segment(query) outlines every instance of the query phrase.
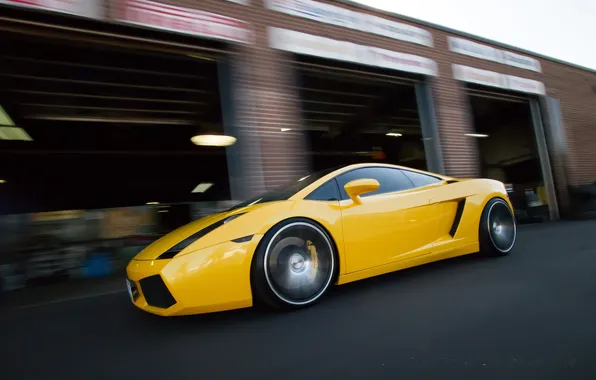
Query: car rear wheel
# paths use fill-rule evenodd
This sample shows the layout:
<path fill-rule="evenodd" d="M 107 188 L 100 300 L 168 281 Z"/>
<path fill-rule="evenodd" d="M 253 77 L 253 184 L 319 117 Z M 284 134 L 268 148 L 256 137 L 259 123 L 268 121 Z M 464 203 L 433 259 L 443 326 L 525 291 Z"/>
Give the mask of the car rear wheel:
<path fill-rule="evenodd" d="M 503 256 L 509 254 L 515 245 L 517 235 L 515 217 L 507 202 L 500 198 L 493 198 L 486 204 L 481 217 L 479 229 L 480 249 L 482 253 L 494 256 Z"/>
<path fill-rule="evenodd" d="M 253 295 L 257 304 L 264 304 L 271 307 L 290 309 L 310 306 L 318 301 L 326 292 L 331 285 L 335 276 L 337 268 L 335 248 L 329 235 L 320 225 L 307 219 L 299 218 L 293 218 L 280 223 L 267 232 L 258 248 L 254 258 L 251 276 Z"/>

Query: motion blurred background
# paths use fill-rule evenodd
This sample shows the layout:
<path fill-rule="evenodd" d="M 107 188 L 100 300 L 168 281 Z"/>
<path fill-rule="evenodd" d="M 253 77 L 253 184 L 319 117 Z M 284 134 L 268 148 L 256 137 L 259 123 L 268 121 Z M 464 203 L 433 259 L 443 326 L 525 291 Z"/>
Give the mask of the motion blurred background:
<path fill-rule="evenodd" d="M 594 138 L 596 74 L 592 71 L 443 28 L 373 10 L 345 1 L 264 1 L 30 0 L 0 0 L 0 295 L 8 300 L 17 292 L 42 299 L 71 292 L 123 288 L 122 270 L 134 255 L 157 238 L 197 218 L 229 208 L 238 202 L 315 170 L 361 162 L 393 163 L 460 177 L 484 176 L 506 182 L 520 224 L 589 215 L 594 209 L 593 181 L 596 177 Z M 593 81 L 595 86 L 581 90 L 575 84 Z"/>

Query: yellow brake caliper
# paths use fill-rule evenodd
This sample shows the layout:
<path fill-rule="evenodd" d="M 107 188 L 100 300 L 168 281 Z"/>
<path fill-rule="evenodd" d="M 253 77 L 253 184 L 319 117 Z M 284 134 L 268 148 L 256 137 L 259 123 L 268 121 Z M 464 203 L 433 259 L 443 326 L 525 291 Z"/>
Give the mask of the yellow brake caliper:
<path fill-rule="evenodd" d="M 310 275 L 310 279 L 313 281 L 317 273 L 318 265 L 318 254 L 315 246 L 309 239 L 306 244 L 308 252 L 310 253 L 311 257 L 311 265 L 313 266 L 313 270 Z"/>

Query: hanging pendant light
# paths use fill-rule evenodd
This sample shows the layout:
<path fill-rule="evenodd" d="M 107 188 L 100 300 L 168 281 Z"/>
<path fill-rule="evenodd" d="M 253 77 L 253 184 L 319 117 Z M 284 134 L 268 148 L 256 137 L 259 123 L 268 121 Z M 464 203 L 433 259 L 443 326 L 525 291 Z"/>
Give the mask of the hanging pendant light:
<path fill-rule="evenodd" d="M 203 125 L 201 129 L 203 133 L 198 134 L 192 137 L 191 138 L 191 142 L 198 146 L 202 146 L 223 147 L 230 146 L 236 143 L 237 139 L 235 137 L 216 132 L 218 129 L 212 126 Z"/>
<path fill-rule="evenodd" d="M 235 137 L 221 134 L 201 134 L 192 137 L 191 140 L 195 145 L 204 146 L 224 147 L 233 145 L 237 140 Z"/>

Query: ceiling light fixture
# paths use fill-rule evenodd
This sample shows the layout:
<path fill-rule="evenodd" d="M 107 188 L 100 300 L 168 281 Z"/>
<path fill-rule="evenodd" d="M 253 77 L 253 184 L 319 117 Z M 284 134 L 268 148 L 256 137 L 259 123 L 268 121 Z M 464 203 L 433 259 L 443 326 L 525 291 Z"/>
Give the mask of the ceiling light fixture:
<path fill-rule="evenodd" d="M 3 184 L 7 182 L 6 180 L 2 179 L 0 179 L 0 184 Z"/>
<path fill-rule="evenodd" d="M 281 130 L 282 132 L 291 131 L 291 128 L 281 128 Z"/>
<path fill-rule="evenodd" d="M 200 183 L 200 184 L 196 186 L 192 192 L 193 193 L 203 193 L 213 186 L 213 183 Z"/>
<path fill-rule="evenodd" d="M 400 133 L 390 132 L 385 134 L 387 135 L 385 136 L 396 137 L 400 137 L 403 135 Z"/>
<path fill-rule="evenodd" d="M 489 137 L 489 135 L 485 134 L 469 133 L 463 135 L 470 137 L 483 138 Z"/>
<path fill-rule="evenodd" d="M 11 127 L 15 126 L 14 122 L 1 106 L 0 107 L 0 125 L 5 126 L 11 126 Z"/>
<path fill-rule="evenodd" d="M 150 205 L 158 205 L 161 203 L 154 201 L 150 201 L 152 202 L 148 202 L 145 204 Z"/>
<path fill-rule="evenodd" d="M 220 135 L 196 135 L 191 138 L 191 140 L 195 145 L 204 146 L 210 146 L 221 147 L 230 146 L 234 144 L 237 140 L 234 136 Z"/>
<path fill-rule="evenodd" d="M 17 127 L 0 127 L 0 140 L 28 141 L 34 141 L 31 137 L 24 129 Z"/>

